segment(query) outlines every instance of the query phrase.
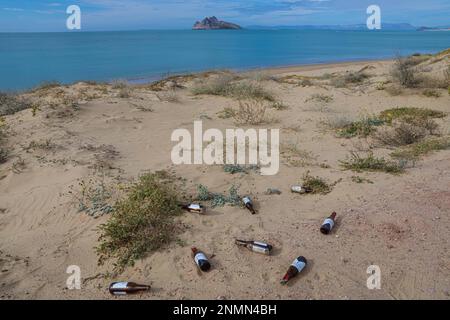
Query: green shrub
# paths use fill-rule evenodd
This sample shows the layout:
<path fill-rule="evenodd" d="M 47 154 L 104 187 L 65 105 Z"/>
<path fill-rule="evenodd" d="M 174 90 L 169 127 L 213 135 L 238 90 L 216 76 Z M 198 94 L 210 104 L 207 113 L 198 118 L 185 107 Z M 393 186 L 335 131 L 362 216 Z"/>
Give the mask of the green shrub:
<path fill-rule="evenodd" d="M 407 122 L 413 122 L 414 120 L 418 120 L 438 118 L 442 118 L 446 116 L 444 112 L 428 109 L 423 108 L 405 107 L 395 108 L 385 110 L 381 112 L 379 118 L 387 123 L 392 123 L 393 120 L 401 119 Z"/>
<path fill-rule="evenodd" d="M 413 144 L 405 148 L 394 151 L 391 155 L 394 158 L 411 160 L 413 161 L 434 151 L 442 150 L 446 150 L 450 149 L 450 137 L 445 137 L 443 138 L 435 138 L 422 141 Z"/>
<path fill-rule="evenodd" d="M 327 194 L 331 192 L 333 188 L 334 185 L 331 185 L 326 182 L 323 178 L 316 176 L 311 176 L 309 171 L 302 177 L 303 183 L 303 187 L 310 190 L 312 194 Z"/>
<path fill-rule="evenodd" d="M 352 151 L 350 159 L 344 161 L 340 161 L 341 165 L 344 169 L 358 172 L 367 171 L 375 171 L 391 173 L 395 174 L 400 173 L 404 171 L 405 163 L 386 160 L 383 158 L 377 158 L 373 156 L 373 153 L 369 153 L 367 156 L 363 157 L 356 153 Z"/>
<path fill-rule="evenodd" d="M 198 187 L 198 194 L 197 199 L 200 201 L 211 201 L 211 205 L 214 209 L 214 207 L 221 207 L 227 204 L 234 206 L 241 206 L 241 199 L 238 193 L 238 188 L 233 185 L 229 190 L 228 195 L 226 195 L 219 193 L 210 192 L 206 186 L 200 185 Z"/>
<path fill-rule="evenodd" d="M 139 181 L 132 185 L 127 196 L 117 202 L 114 206 L 114 210 L 107 222 L 100 226 L 101 235 L 99 239 L 100 243 L 96 249 L 99 256 L 99 264 L 103 264 L 107 259 L 111 258 L 115 259 L 114 272 L 121 272 L 127 266 L 133 265 L 135 260 L 143 258 L 148 253 L 159 249 L 173 240 L 175 235 L 174 229 L 175 223 L 173 218 L 181 213 L 178 200 L 179 191 L 175 187 L 173 178 L 165 172 L 147 173 L 140 177 Z"/>
<path fill-rule="evenodd" d="M 423 90 L 422 94 L 427 97 L 432 97 L 437 98 L 441 97 L 441 93 L 440 92 L 433 89 L 427 89 Z"/>
<path fill-rule="evenodd" d="M 373 132 L 375 127 L 383 125 L 384 121 L 375 117 L 367 117 L 358 121 L 352 122 L 343 126 L 343 127 L 337 129 L 337 133 L 339 137 L 347 138 L 351 138 L 357 136 L 367 137 Z"/>
<path fill-rule="evenodd" d="M 231 174 L 242 173 L 248 174 L 251 170 L 257 171 L 259 170 L 259 166 L 255 165 L 250 165 L 246 166 L 230 164 L 227 164 L 223 166 L 224 171 Z"/>

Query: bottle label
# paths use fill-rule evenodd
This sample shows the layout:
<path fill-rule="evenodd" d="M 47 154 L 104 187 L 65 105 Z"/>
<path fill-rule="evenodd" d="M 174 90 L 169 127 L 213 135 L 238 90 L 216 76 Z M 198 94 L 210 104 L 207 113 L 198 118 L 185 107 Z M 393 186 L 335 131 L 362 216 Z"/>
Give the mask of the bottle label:
<path fill-rule="evenodd" d="M 293 266 L 299 271 L 297 272 L 301 272 L 304 269 L 306 265 L 305 263 L 300 261 L 296 259 L 292 264 L 292 266 Z"/>
<path fill-rule="evenodd" d="M 244 204 L 248 205 L 246 204 L 251 204 L 252 203 L 250 198 L 248 197 L 246 197 L 244 198 L 243 199 Z"/>
<path fill-rule="evenodd" d="M 252 251 L 259 253 L 266 254 L 270 251 L 266 248 L 259 246 L 253 245 L 252 247 Z"/>
<path fill-rule="evenodd" d="M 263 248 L 268 248 L 268 245 L 265 243 L 255 241 L 254 243 L 256 246 L 265 247 Z"/>
<path fill-rule="evenodd" d="M 299 193 L 303 192 L 303 188 L 300 186 L 294 186 L 291 188 L 292 192 Z"/>
<path fill-rule="evenodd" d="M 202 253 L 198 253 L 196 254 L 194 259 L 197 265 L 199 265 L 199 261 L 202 260 L 208 261 L 206 260 L 208 260 L 206 256 L 204 256 L 206 255 Z"/>
<path fill-rule="evenodd" d="M 189 209 L 194 210 L 201 210 L 201 208 L 199 204 L 191 204 L 190 206 L 189 204 Z"/>
<path fill-rule="evenodd" d="M 114 289 L 127 289 L 128 285 L 128 282 L 118 282 L 112 285 L 113 290 Z"/>
<path fill-rule="evenodd" d="M 333 219 L 328 218 L 324 221 L 323 225 L 329 224 L 330 225 L 330 229 L 332 229 L 334 227 L 335 221 L 334 223 Z"/>

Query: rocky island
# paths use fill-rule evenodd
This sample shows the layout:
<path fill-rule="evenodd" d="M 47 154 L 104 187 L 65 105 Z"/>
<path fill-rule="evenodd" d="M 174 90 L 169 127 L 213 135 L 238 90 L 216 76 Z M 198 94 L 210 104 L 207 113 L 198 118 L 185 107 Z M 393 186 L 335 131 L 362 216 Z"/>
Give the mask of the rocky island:
<path fill-rule="evenodd" d="M 207 17 L 201 21 L 197 21 L 194 25 L 193 30 L 236 30 L 242 29 L 239 25 L 219 20 L 214 16 L 212 17 Z"/>

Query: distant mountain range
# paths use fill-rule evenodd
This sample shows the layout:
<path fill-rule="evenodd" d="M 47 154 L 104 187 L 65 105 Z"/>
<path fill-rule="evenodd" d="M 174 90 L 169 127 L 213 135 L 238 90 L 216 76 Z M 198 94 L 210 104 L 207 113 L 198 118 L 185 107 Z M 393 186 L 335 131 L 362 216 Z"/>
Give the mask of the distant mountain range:
<path fill-rule="evenodd" d="M 291 26 L 279 25 L 271 26 L 251 25 L 246 27 L 246 29 L 282 30 L 330 30 L 353 31 L 364 31 L 368 30 L 366 24 L 354 24 L 350 25 L 297 25 Z M 193 26 L 193 30 L 207 30 L 230 29 L 238 30 L 243 28 L 236 24 L 220 20 L 214 16 L 211 17 L 207 17 L 201 21 L 197 21 Z M 407 23 L 382 23 L 382 30 L 387 31 L 450 31 L 450 26 L 432 27 L 425 27 L 427 26 L 417 27 Z"/>
<path fill-rule="evenodd" d="M 450 27 L 421 27 L 416 30 L 420 31 L 450 31 Z"/>
<path fill-rule="evenodd" d="M 309 25 L 287 26 L 261 26 L 257 25 L 247 26 L 248 29 L 260 29 L 277 30 L 281 29 L 288 30 L 341 30 L 343 31 L 348 30 L 352 31 L 355 30 L 367 30 L 367 24 L 354 24 L 352 25 Z M 389 31 L 445 31 L 450 30 L 450 27 L 416 27 L 408 23 L 382 23 L 382 30 Z"/>

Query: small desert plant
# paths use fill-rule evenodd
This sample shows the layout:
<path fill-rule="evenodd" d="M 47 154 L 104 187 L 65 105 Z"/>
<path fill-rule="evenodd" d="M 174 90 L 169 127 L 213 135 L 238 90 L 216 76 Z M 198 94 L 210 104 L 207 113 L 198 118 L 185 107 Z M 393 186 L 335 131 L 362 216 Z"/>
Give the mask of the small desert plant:
<path fill-rule="evenodd" d="M 128 87 L 123 87 L 125 88 L 120 88 L 118 93 L 118 97 L 120 98 L 124 98 L 124 99 L 132 97 L 131 96 L 131 89 Z"/>
<path fill-rule="evenodd" d="M 4 144 L 6 140 L 6 123 L 3 117 L 0 116 L 0 164 L 4 163 L 7 161 L 8 157 L 8 151 L 4 145 Z"/>
<path fill-rule="evenodd" d="M 231 90 L 231 96 L 240 99 L 253 99 L 266 100 L 271 102 L 275 102 L 276 100 L 273 94 L 262 86 L 261 84 L 254 82 L 249 82 L 243 81 L 245 82 L 238 82 L 232 85 Z"/>
<path fill-rule="evenodd" d="M 284 104 L 280 101 L 276 101 L 271 104 L 271 108 L 276 110 L 279 111 L 285 110 L 289 108 L 288 106 Z"/>
<path fill-rule="evenodd" d="M 331 78 L 330 82 L 330 86 L 331 85 L 338 88 L 342 88 L 346 87 L 350 84 L 359 84 L 361 83 L 369 77 L 366 73 L 362 72 L 347 72 L 346 74 Z"/>
<path fill-rule="evenodd" d="M 127 196 L 117 202 L 114 206 L 114 210 L 106 223 L 100 226 L 100 243 L 96 249 L 99 256 L 99 264 L 103 264 L 109 258 L 115 259 L 114 272 L 122 272 L 125 267 L 133 265 L 135 260 L 143 258 L 148 253 L 159 249 L 174 239 L 174 229 L 175 223 L 173 218 L 181 213 L 177 197 L 179 192 L 174 186 L 173 179 L 165 172 L 147 173 L 140 177 L 139 181 L 132 185 Z"/>
<path fill-rule="evenodd" d="M 445 79 L 450 87 L 450 65 L 448 65 L 446 69 L 444 71 L 444 75 Z"/>
<path fill-rule="evenodd" d="M 192 89 L 192 93 L 195 95 L 205 94 L 222 96 L 235 98 L 238 99 L 260 99 L 272 102 L 276 102 L 275 96 L 258 82 L 245 80 L 246 81 L 237 81 L 235 76 L 226 74 L 218 77 L 207 82 L 204 81 L 197 85 Z"/>
<path fill-rule="evenodd" d="M 399 108 L 394 108 L 385 110 L 379 114 L 379 118 L 387 123 L 391 123 L 395 120 L 400 119 L 404 120 L 406 122 L 410 122 L 416 119 L 423 119 L 442 118 L 446 116 L 444 112 L 428 109 L 422 108 L 404 107 Z"/>
<path fill-rule="evenodd" d="M 224 171 L 231 174 L 242 173 L 248 174 L 249 172 L 253 170 L 255 171 L 259 170 L 259 166 L 255 165 L 249 165 L 245 166 L 239 165 L 229 164 L 227 164 L 223 166 Z"/>
<path fill-rule="evenodd" d="M 316 176 L 311 176 L 309 171 L 304 174 L 304 175 L 302 179 L 303 181 L 303 188 L 311 190 L 312 195 L 313 194 L 327 194 L 331 192 L 333 188 L 334 184 L 332 185 L 328 184 L 323 178 Z"/>
<path fill-rule="evenodd" d="M 432 97 L 437 98 L 441 97 L 441 93 L 438 91 L 434 89 L 426 89 L 422 91 L 422 94 L 427 97 Z"/>
<path fill-rule="evenodd" d="M 5 93 L 0 92 L 0 116 L 9 115 L 16 113 L 25 109 L 31 108 L 32 106 L 31 102 L 26 99 L 13 94 Z"/>
<path fill-rule="evenodd" d="M 241 206 L 241 198 L 238 193 L 238 188 L 234 185 L 229 188 L 228 195 L 218 193 L 210 192 L 207 187 L 203 185 L 198 185 L 198 194 L 197 199 L 201 201 L 211 201 L 211 205 L 214 209 L 214 207 L 220 207 L 224 206 L 228 204 L 232 206 Z"/>
<path fill-rule="evenodd" d="M 200 95 L 205 94 L 223 96 L 228 96 L 231 90 L 235 77 L 229 74 L 225 74 L 213 79 L 209 79 L 198 83 L 192 88 L 192 93 L 195 95 Z"/>
<path fill-rule="evenodd" d="M 267 117 L 266 113 L 267 107 L 266 103 L 262 100 L 258 99 L 254 99 L 250 100 L 245 100 L 247 101 L 239 100 L 239 106 L 238 110 L 234 113 L 233 117 L 237 124 L 242 124 L 257 125 L 263 123 L 267 121 Z"/>
<path fill-rule="evenodd" d="M 157 97 L 162 101 L 176 103 L 180 102 L 180 98 L 175 89 L 173 88 L 172 88 L 163 93 L 159 94 L 157 94 Z"/>
<path fill-rule="evenodd" d="M 129 85 L 127 81 L 123 80 L 115 80 L 111 83 L 112 89 L 123 89 L 129 87 Z"/>
<path fill-rule="evenodd" d="M 321 103 L 329 103 L 333 101 L 334 100 L 333 96 L 329 95 L 321 94 L 314 94 L 309 97 L 309 98 L 305 100 L 305 102 L 314 101 Z"/>
<path fill-rule="evenodd" d="M 48 82 L 44 82 L 39 85 L 32 90 L 34 92 L 42 90 L 48 90 L 53 88 L 57 88 L 61 86 L 61 83 L 57 81 L 46 81 Z"/>
<path fill-rule="evenodd" d="M 233 108 L 229 107 L 225 107 L 222 111 L 218 112 L 217 114 L 220 119 L 228 119 L 234 117 L 234 116 L 236 112 Z"/>
<path fill-rule="evenodd" d="M 342 127 L 337 129 L 337 133 L 339 137 L 347 138 L 351 138 L 356 136 L 367 137 L 373 132 L 375 127 L 383 125 L 384 121 L 375 117 L 365 117 L 358 121 L 352 122 Z"/>
<path fill-rule="evenodd" d="M 375 139 L 384 145 L 389 146 L 400 146 L 409 145 L 421 141 L 425 137 L 427 133 L 425 128 L 404 122 L 400 122 L 393 127 L 379 132 L 375 135 Z"/>
<path fill-rule="evenodd" d="M 5 163 L 8 159 L 8 154 L 9 154 L 7 149 L 2 147 L 0 147 L 0 164 L 1 164 Z"/>
<path fill-rule="evenodd" d="M 47 140 L 39 141 L 34 141 L 36 140 L 31 141 L 27 147 L 23 149 L 28 150 L 44 150 L 48 151 L 52 150 L 57 146 L 53 143 L 52 143 L 51 139 L 45 139 Z"/>
<path fill-rule="evenodd" d="M 396 59 L 391 72 L 392 78 L 401 85 L 408 88 L 412 88 L 417 86 L 419 82 L 416 77 L 414 68 L 415 64 L 411 62 L 414 61 L 413 60 L 399 56 Z"/>
<path fill-rule="evenodd" d="M 112 197 L 112 188 L 106 184 L 104 176 L 99 178 L 95 177 L 88 180 L 83 180 L 85 179 L 79 181 L 79 190 L 75 191 L 69 191 L 74 197 L 78 205 L 78 211 L 86 213 L 86 214 L 95 218 L 113 212 Z"/>
<path fill-rule="evenodd" d="M 359 172 L 364 171 L 377 171 L 390 173 L 395 174 L 400 173 L 404 171 L 405 163 L 386 160 L 384 158 L 380 158 L 374 157 L 373 153 L 369 153 L 369 154 L 365 156 L 360 156 L 357 152 L 352 152 L 350 158 L 344 161 L 340 161 L 342 167 L 347 170 L 351 170 Z"/>
<path fill-rule="evenodd" d="M 442 150 L 446 150 L 450 149 L 450 137 L 445 137 L 443 138 L 437 138 L 429 139 L 412 144 L 405 148 L 394 151 L 391 155 L 392 157 L 400 159 L 407 159 L 413 161 L 418 159 L 423 156 L 428 154 L 434 151 Z"/>
<path fill-rule="evenodd" d="M 366 183 L 373 184 L 373 181 L 370 180 L 366 178 L 358 176 L 352 176 L 351 178 L 354 183 L 363 184 L 361 183 Z"/>
<path fill-rule="evenodd" d="M 276 80 L 276 78 L 268 72 L 264 71 L 256 70 L 258 71 L 251 71 L 240 75 L 243 76 L 243 77 L 251 80 L 260 82 L 263 81 L 271 81 Z"/>

